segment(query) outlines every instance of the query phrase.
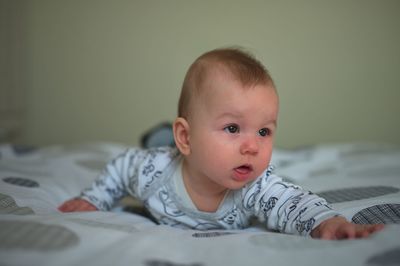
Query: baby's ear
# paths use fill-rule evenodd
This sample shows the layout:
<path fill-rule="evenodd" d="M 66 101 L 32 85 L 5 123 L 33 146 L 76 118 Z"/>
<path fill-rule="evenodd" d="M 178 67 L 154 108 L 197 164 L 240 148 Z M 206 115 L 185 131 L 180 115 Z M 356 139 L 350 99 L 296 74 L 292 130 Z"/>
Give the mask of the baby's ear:
<path fill-rule="evenodd" d="M 190 129 L 189 125 L 186 119 L 182 118 L 183 117 L 179 117 L 177 118 L 176 118 L 173 124 L 173 131 L 175 143 L 180 152 L 184 155 L 189 155 L 190 153 L 189 133 Z"/>

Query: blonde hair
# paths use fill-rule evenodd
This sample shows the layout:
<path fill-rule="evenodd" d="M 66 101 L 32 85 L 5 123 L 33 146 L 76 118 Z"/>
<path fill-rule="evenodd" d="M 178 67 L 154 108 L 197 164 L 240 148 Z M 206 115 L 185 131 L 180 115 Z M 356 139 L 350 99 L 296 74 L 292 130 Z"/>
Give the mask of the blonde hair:
<path fill-rule="evenodd" d="M 268 72 L 261 62 L 256 59 L 249 53 L 237 48 L 224 48 L 222 49 L 218 49 L 207 52 L 197 58 L 187 71 L 182 87 L 178 105 L 178 116 L 180 117 L 187 118 L 189 106 L 191 99 L 195 93 L 199 93 L 204 82 L 207 78 L 209 74 L 217 69 L 221 69 L 226 70 L 245 87 L 250 87 L 261 84 L 265 85 L 269 85 L 274 88 L 275 87 L 272 79 Z"/>

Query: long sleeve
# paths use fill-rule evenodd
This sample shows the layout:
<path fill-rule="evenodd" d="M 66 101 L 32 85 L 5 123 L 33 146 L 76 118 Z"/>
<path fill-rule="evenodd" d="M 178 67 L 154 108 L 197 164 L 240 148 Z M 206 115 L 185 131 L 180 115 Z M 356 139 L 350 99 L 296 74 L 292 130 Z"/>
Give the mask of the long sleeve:
<path fill-rule="evenodd" d="M 131 190 L 133 183 L 137 182 L 138 173 L 138 162 L 142 156 L 140 150 L 136 149 L 129 149 L 117 157 L 107 164 L 106 167 L 95 181 L 90 188 L 86 189 L 82 192 L 81 197 L 96 206 L 100 210 L 109 210 L 116 202 L 129 193 L 131 194 L 135 194 L 135 192 Z"/>
<path fill-rule="evenodd" d="M 271 174 L 268 170 L 263 177 L 260 178 L 249 186 L 244 196 L 243 203 L 245 209 L 257 217 L 259 221 L 265 224 L 268 229 L 291 234 L 309 235 L 310 232 L 324 220 L 331 217 L 338 216 L 337 212 L 333 211 L 324 199 L 312 193 L 292 184 L 285 182 L 279 177 Z"/>

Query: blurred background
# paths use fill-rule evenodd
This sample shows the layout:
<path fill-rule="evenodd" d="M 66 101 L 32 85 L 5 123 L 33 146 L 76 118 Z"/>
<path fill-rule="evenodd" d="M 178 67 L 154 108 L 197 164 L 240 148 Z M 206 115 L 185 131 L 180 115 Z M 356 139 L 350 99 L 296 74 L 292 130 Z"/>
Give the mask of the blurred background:
<path fill-rule="evenodd" d="M 41 146 L 91 141 L 109 141 L 137 145 L 143 133 L 157 124 L 174 121 L 180 88 L 187 68 L 201 53 L 216 48 L 230 46 L 243 46 L 265 64 L 275 80 L 281 101 L 276 146 L 286 148 L 325 143 L 370 141 L 400 144 L 400 74 L 400 0 L 282 0 L 245 1 L 223 0 L 208 1 L 182 0 L 69 0 L 0 0 L 0 141 Z"/>

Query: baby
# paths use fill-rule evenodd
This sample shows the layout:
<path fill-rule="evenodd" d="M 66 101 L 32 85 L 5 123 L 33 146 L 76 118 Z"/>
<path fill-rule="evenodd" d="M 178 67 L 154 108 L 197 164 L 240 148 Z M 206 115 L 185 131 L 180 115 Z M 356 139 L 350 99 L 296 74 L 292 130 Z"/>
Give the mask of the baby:
<path fill-rule="evenodd" d="M 248 227 L 254 218 L 270 230 L 293 234 L 306 235 L 326 239 L 361 238 L 381 229 L 384 225 L 359 225 L 351 223 L 332 209 L 323 198 L 284 181 L 272 173 L 273 169 L 269 166 L 278 119 L 278 97 L 273 81 L 268 72 L 260 62 L 244 51 L 237 49 L 218 49 L 203 54 L 191 65 L 186 75 L 181 92 L 178 109 L 178 116 L 174 122 L 173 129 L 176 148 L 164 147 L 145 150 L 134 148 L 129 149 L 109 163 L 103 172 L 90 188 L 83 191 L 80 197 L 65 202 L 58 209 L 63 212 L 80 211 L 109 210 L 119 200 L 126 195 L 130 195 L 140 200 L 151 214 L 159 223 L 177 227 L 201 230 L 218 229 L 242 229 Z"/>

